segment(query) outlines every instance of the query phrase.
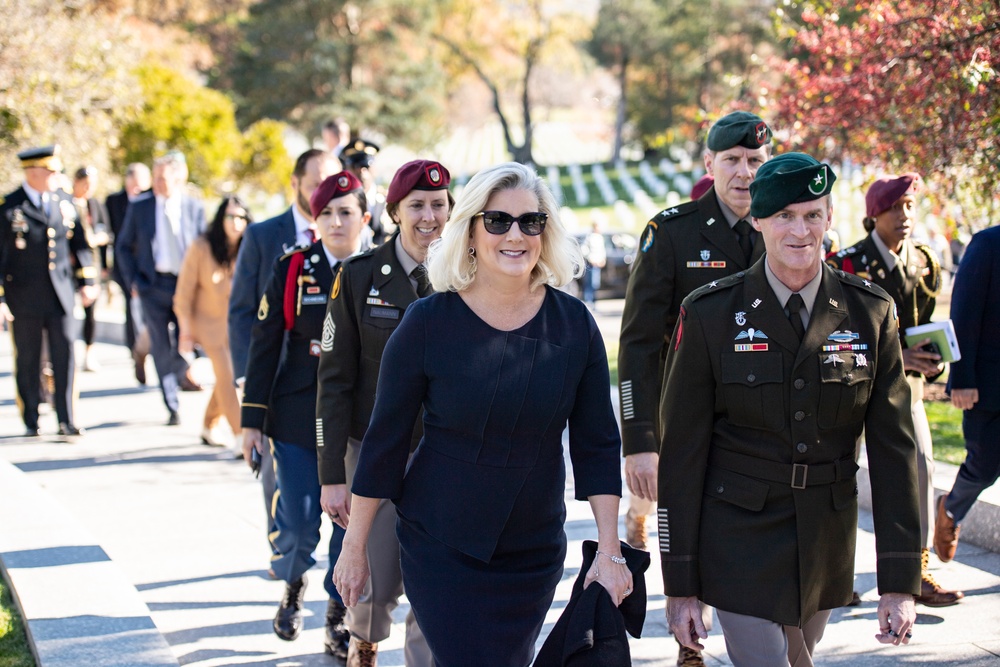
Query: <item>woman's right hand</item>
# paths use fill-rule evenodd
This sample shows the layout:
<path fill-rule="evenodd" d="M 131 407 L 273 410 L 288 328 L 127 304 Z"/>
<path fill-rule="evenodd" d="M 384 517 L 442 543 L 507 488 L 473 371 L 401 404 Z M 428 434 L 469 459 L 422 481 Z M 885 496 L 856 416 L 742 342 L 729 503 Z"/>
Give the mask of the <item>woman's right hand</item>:
<path fill-rule="evenodd" d="M 352 607 L 357 604 L 370 575 L 365 544 L 355 545 L 351 534 L 353 530 L 349 529 L 344 539 L 341 553 L 337 560 L 333 575 L 333 582 L 341 596 L 346 607 Z"/>
<path fill-rule="evenodd" d="M 263 435 L 261 430 L 253 428 L 242 428 L 242 434 L 243 438 L 242 443 L 242 451 L 245 462 L 252 468 L 253 468 L 251 451 L 255 448 L 262 457 L 264 453 L 263 446 Z"/>

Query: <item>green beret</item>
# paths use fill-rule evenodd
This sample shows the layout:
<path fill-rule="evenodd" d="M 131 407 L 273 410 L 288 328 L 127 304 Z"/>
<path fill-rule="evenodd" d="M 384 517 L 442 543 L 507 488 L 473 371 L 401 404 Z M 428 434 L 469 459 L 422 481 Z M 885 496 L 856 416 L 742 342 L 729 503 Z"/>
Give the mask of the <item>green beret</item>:
<path fill-rule="evenodd" d="M 819 162 L 809 155 L 793 152 L 777 156 L 764 163 L 757 171 L 754 180 L 750 185 L 751 203 L 750 215 L 757 218 L 766 218 L 775 214 L 789 204 L 816 200 L 829 194 L 837 176 L 830 166 Z"/>
<path fill-rule="evenodd" d="M 736 146 L 741 146 L 752 149 L 756 149 L 768 144 L 772 137 L 772 131 L 765 121 L 757 115 L 743 111 L 737 111 L 726 115 L 717 121 L 708 134 L 707 145 L 708 149 L 714 151 L 727 150 Z"/>

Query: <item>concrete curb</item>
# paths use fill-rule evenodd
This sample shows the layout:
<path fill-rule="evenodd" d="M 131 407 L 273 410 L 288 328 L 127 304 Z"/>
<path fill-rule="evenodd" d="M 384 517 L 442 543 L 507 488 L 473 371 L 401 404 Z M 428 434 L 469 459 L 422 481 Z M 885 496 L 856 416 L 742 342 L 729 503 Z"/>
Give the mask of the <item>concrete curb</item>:
<path fill-rule="evenodd" d="M 29 642 L 39 667 L 70 667 L 90 664 L 105 667 L 175 667 L 179 665 L 168 644 L 151 619 L 149 610 L 125 575 L 87 531 L 68 519 L 66 513 L 47 492 L 15 466 L 0 459 L 0 568 L 24 620 Z"/>

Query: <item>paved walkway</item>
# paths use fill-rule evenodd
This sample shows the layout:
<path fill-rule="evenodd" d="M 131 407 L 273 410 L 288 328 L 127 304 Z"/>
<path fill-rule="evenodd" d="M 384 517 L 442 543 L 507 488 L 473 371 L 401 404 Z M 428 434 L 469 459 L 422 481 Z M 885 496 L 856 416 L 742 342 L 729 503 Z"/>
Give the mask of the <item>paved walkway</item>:
<path fill-rule="evenodd" d="M 181 427 L 164 427 L 167 414 L 157 390 L 138 388 L 132 376 L 131 359 L 122 346 L 98 344 L 99 373 L 79 373 L 78 423 L 89 431 L 76 445 L 56 442 L 54 415 L 42 415 L 42 438 L 27 440 L 15 406 L 9 336 L 0 334 L 0 556 L 26 614 L 43 665 L 263 665 L 288 667 L 336 664 L 322 653 L 323 611 L 322 560 L 310 574 L 304 631 L 296 642 L 281 642 L 272 633 L 271 622 L 283 585 L 266 578 L 268 556 L 260 491 L 246 467 L 223 450 L 198 444 L 206 392 L 182 394 Z M 944 609 L 921 608 L 914 645 L 895 650 L 875 643 L 874 541 L 868 515 L 863 513 L 858 552 L 858 586 L 864 600 L 862 607 L 837 611 L 818 652 L 820 665 L 998 665 L 1000 654 L 1000 555 L 963 543 L 955 562 L 934 567 L 943 584 L 964 589 L 968 596 L 960 606 Z M 647 580 L 651 594 L 644 638 L 631 643 L 635 665 L 672 665 L 677 649 L 667 634 L 658 558 L 655 552 Z M 547 632 L 565 604 L 580 563 L 580 541 L 597 535 L 587 504 L 573 501 L 571 488 L 567 489 L 569 549 L 565 574 L 543 632 Z M 401 634 L 405 605 L 396 612 L 397 625 L 379 654 L 382 667 L 402 665 Z M 718 630 L 708 639 L 708 664 L 729 665 Z M 613 327 L 617 301 L 600 305 L 602 326 Z"/>

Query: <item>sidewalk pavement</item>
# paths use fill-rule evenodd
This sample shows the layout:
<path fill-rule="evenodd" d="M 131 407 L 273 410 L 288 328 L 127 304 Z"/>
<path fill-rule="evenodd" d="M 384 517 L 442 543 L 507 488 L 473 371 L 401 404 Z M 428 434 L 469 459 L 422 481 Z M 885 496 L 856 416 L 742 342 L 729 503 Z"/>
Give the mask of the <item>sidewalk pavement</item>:
<path fill-rule="evenodd" d="M 26 439 L 15 404 L 9 336 L 0 335 L 0 564 L 14 590 L 42 665 L 215 665 L 326 666 L 339 664 L 322 653 L 324 593 L 320 584 L 326 564 L 322 559 L 310 573 L 303 633 L 296 642 L 283 642 L 272 633 L 271 622 L 284 585 L 267 578 L 268 551 L 260 489 L 244 464 L 222 449 L 199 445 L 202 414 L 209 391 L 181 395 L 181 427 L 164 427 L 167 415 L 157 388 L 136 387 L 129 353 L 121 346 L 97 343 L 100 372 L 79 374 L 78 424 L 89 430 L 75 445 L 55 441 L 55 415 L 42 415 L 42 438 Z M 875 642 L 877 599 L 870 515 L 862 511 L 857 560 L 858 588 L 864 601 L 861 607 L 837 610 L 816 655 L 820 665 L 1000 665 L 1000 555 L 964 542 L 954 562 L 933 567 L 942 585 L 965 589 L 967 598 L 958 606 L 942 609 L 920 608 L 914 643 L 906 647 L 884 647 Z M 667 633 L 657 552 L 648 574 L 648 612 L 643 639 L 630 641 L 634 665 L 674 665 L 676 646 Z M 567 531 L 570 541 L 565 573 L 543 630 L 542 641 L 567 601 L 581 561 L 580 541 L 597 537 L 588 504 L 572 500 L 572 479 L 567 486 Z M 395 611 L 392 636 L 380 646 L 381 667 L 403 665 L 402 636 L 406 601 Z M 729 665 L 721 633 L 716 628 L 706 642 L 708 665 Z M 195 369 L 207 383 L 207 364 Z M 324 519 L 324 542 L 330 525 Z"/>

